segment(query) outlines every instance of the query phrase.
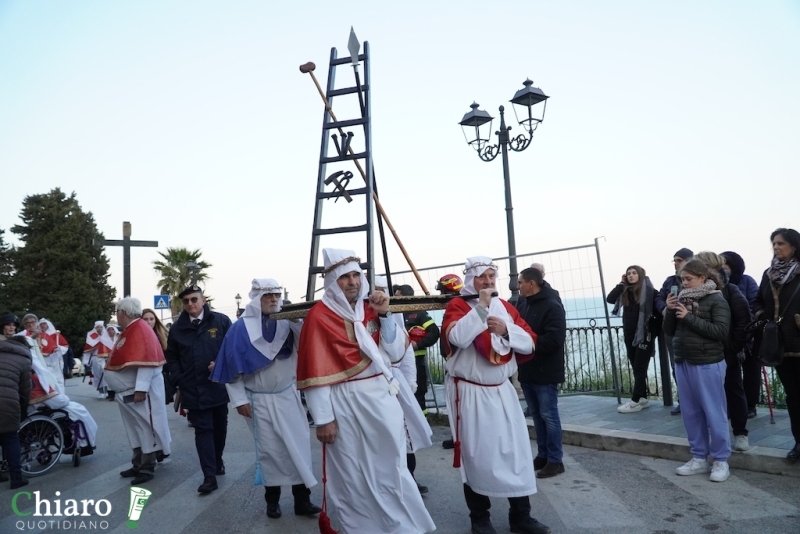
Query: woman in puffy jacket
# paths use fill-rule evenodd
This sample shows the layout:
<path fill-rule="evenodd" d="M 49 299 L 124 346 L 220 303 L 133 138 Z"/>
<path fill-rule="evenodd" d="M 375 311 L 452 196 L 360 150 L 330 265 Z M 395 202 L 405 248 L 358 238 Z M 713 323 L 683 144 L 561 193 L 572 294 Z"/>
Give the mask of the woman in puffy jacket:
<path fill-rule="evenodd" d="M 685 264 L 679 273 L 683 288 L 677 297 L 673 293 L 668 296 L 664 327 L 666 334 L 673 337 L 676 379 L 681 403 L 682 416 L 693 458 L 675 471 L 679 475 L 691 475 L 711 472 L 710 480 L 716 482 L 726 481 L 730 474 L 727 460 L 731 453 L 724 385 L 726 370 L 724 343 L 728 340 L 731 317 L 730 309 L 719 288 L 722 284 L 717 274 L 711 270 L 701 260 L 693 259 Z M 710 454 L 713 458 L 713 466 L 709 466 L 707 458 Z"/>
<path fill-rule="evenodd" d="M 756 319 L 774 319 L 778 316 L 782 316 L 781 327 L 784 343 L 784 361 L 775 368 L 786 393 L 786 400 L 792 434 L 795 440 L 795 445 L 787 455 L 787 459 L 794 461 L 800 459 L 800 291 L 800 279 L 800 233 L 793 229 L 779 228 L 772 233 L 771 238 L 774 256 L 770 267 L 764 272 L 754 307 Z"/>

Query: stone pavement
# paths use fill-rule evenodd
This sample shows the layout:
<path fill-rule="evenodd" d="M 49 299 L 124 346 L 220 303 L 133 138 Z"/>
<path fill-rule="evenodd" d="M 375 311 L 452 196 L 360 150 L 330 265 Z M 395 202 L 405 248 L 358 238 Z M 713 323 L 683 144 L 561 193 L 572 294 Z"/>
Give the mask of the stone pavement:
<path fill-rule="evenodd" d="M 559 409 L 563 431 L 563 443 L 583 447 L 635 454 L 679 461 L 688 461 L 691 457 L 682 418 L 670 414 L 672 407 L 665 407 L 659 399 L 651 399 L 650 407 L 636 413 L 622 414 L 617 411 L 617 398 L 586 395 L 559 396 Z M 758 407 L 757 418 L 748 420 L 747 427 L 749 435 L 750 450 L 743 452 L 734 452 L 728 461 L 732 468 L 775 474 L 800 477 L 800 462 L 792 464 L 784 458 L 795 443 L 790 430 L 788 414 L 785 410 L 774 409 L 774 424 L 772 424 L 768 407 Z M 436 385 L 436 395 L 441 413 L 445 415 L 443 386 Z M 527 418 L 531 439 L 535 440 L 535 431 L 531 420 Z M 521 404 L 525 408 L 525 400 L 521 399 Z"/>

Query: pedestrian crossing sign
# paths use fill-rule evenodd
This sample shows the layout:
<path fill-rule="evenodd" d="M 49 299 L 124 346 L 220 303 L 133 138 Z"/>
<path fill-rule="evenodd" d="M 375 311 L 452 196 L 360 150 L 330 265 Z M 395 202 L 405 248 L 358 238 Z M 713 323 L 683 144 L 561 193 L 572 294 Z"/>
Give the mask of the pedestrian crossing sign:
<path fill-rule="evenodd" d="M 169 295 L 154 295 L 154 309 L 158 310 L 161 309 L 170 309 L 170 299 Z"/>

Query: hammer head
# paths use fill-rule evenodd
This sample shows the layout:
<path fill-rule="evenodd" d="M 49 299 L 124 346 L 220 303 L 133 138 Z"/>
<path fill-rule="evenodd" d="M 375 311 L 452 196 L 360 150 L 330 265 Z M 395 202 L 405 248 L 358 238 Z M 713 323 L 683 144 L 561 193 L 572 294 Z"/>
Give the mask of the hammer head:
<path fill-rule="evenodd" d="M 314 71 L 316 67 L 315 63 L 311 62 L 307 62 L 299 67 L 300 71 L 303 73 L 307 73 L 312 72 Z"/>

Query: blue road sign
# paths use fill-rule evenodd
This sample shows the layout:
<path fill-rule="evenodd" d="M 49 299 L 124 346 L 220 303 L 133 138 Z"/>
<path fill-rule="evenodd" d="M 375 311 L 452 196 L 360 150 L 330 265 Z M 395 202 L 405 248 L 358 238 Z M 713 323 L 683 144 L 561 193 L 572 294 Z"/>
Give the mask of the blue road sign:
<path fill-rule="evenodd" d="M 170 309 L 170 299 L 169 295 L 154 295 L 154 309 L 158 310 L 161 309 Z"/>

